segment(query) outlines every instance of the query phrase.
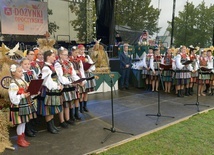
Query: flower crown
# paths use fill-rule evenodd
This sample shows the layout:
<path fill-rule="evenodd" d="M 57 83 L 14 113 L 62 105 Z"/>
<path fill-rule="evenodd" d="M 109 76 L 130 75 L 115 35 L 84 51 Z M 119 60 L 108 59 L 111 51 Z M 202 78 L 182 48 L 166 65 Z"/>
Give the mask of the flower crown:
<path fill-rule="evenodd" d="M 62 46 L 58 49 L 62 51 L 66 49 Z"/>
<path fill-rule="evenodd" d="M 17 68 L 18 67 L 14 64 L 12 64 L 10 68 L 11 73 L 12 72 L 15 72 Z"/>

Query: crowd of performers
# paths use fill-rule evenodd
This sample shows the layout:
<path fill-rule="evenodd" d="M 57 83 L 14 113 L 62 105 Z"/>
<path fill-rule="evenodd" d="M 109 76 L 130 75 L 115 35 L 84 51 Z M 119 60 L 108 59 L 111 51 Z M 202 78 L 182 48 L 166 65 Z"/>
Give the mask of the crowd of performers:
<path fill-rule="evenodd" d="M 168 49 L 166 53 L 163 55 L 160 54 L 160 50 L 158 48 L 154 49 L 150 48 L 148 52 L 138 64 L 142 68 L 142 77 L 145 81 L 146 87 L 147 90 L 158 91 L 159 84 L 161 84 L 166 93 L 171 93 L 171 90 L 175 90 L 175 94 L 179 97 L 189 96 L 193 95 L 193 87 L 198 84 L 197 95 L 200 96 L 213 95 L 214 91 L 214 79 L 213 60 L 212 51 L 210 50 L 205 51 L 201 51 L 200 55 L 196 55 L 196 49 L 192 46 L 188 47 L 189 49 L 185 46 L 181 46 L 176 55 L 173 55 L 172 49 Z"/>
<path fill-rule="evenodd" d="M 95 79 L 93 79 L 92 72 L 96 69 L 93 64 L 88 70 L 84 70 L 84 63 L 94 64 L 89 55 L 84 54 L 85 48 L 83 45 L 79 45 L 72 48 L 71 52 L 61 46 L 56 54 L 51 50 L 45 51 L 43 52 L 38 49 L 28 50 L 25 57 L 17 64 L 12 64 L 10 68 L 12 79 L 8 90 L 11 103 L 11 119 L 13 124 L 17 126 L 17 136 L 18 134 L 17 144 L 22 147 L 26 147 L 31 144 L 25 139 L 25 135 L 32 137 L 36 135 L 37 131 L 34 127 L 33 122 L 36 121 L 38 115 L 44 116 L 47 124 L 47 129 L 51 134 L 56 134 L 60 131 L 55 125 L 54 120 L 54 116 L 58 114 L 61 128 L 66 128 L 70 125 L 75 125 L 75 121 L 82 121 L 78 111 L 82 113 L 90 111 L 87 109 L 88 93 L 95 90 Z M 26 91 L 30 82 L 33 79 L 44 79 L 42 86 L 37 95 L 32 95 Z"/>

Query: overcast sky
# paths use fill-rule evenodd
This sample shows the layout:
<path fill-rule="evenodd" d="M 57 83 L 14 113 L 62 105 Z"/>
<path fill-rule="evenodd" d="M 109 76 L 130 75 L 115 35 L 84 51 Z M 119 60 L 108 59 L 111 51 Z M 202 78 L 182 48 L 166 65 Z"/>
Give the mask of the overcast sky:
<path fill-rule="evenodd" d="M 167 21 L 171 21 L 172 19 L 173 4 L 173 0 L 152 0 L 151 3 L 155 8 L 158 8 L 158 2 L 160 5 L 161 12 L 158 26 L 162 28 L 159 33 L 158 35 L 160 36 L 164 35 L 166 29 L 168 25 L 167 26 Z M 203 0 L 176 0 L 176 3 L 175 16 L 178 16 L 178 12 L 181 11 L 183 11 L 185 5 L 187 1 L 192 2 L 196 6 L 202 2 Z M 204 1 L 207 6 L 213 5 L 214 4 L 214 0 L 204 0 Z"/>

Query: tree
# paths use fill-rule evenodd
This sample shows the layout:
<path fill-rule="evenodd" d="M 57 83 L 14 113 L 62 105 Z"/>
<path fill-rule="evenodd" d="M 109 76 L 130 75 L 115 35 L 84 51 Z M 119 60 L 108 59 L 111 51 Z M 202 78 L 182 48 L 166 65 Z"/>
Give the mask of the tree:
<path fill-rule="evenodd" d="M 132 29 L 137 31 L 148 30 L 150 35 L 152 35 L 160 30 L 160 28 L 157 28 L 157 23 L 160 12 L 160 10 L 156 9 L 154 9 L 154 7 L 150 5 L 151 1 L 152 0 L 117 0 L 115 6 L 115 16 L 116 24 L 119 25 L 128 26 Z M 72 19 L 71 24 L 74 28 L 74 30 L 78 32 L 77 36 L 80 41 L 84 41 L 84 39 L 86 35 L 86 14 L 85 3 L 81 3 L 79 4 L 74 4 L 70 5 L 71 12 L 76 14 L 77 18 L 73 20 Z M 93 17 L 92 22 L 96 22 L 95 9 L 95 4 L 93 7 Z"/>
<path fill-rule="evenodd" d="M 86 34 L 87 36 L 87 27 L 86 29 L 87 23 L 87 16 L 86 11 L 89 11 L 88 9 L 91 9 L 89 10 L 94 12 L 91 14 L 93 14 L 93 16 L 91 20 L 90 18 L 90 22 L 95 23 L 96 19 L 95 12 L 96 11 L 95 7 L 95 3 L 94 2 L 92 8 L 87 8 L 86 7 L 87 0 L 84 1 L 80 3 L 73 3 L 69 6 L 72 13 L 74 13 L 77 17 L 77 18 L 71 21 L 70 22 L 73 27 L 74 27 L 74 31 L 77 31 L 77 37 L 80 42 L 84 42 L 87 37 Z"/>
<path fill-rule="evenodd" d="M 116 20 L 116 25 L 124 25 L 129 27 L 133 30 L 137 30 L 137 31 L 141 30 L 146 30 L 148 31 L 150 35 L 152 35 L 160 30 L 161 29 L 157 27 L 158 23 L 159 13 L 160 15 L 160 11 L 159 9 L 155 9 L 151 4 L 150 6 L 151 0 L 125 0 L 127 1 L 122 0 L 118 0 L 116 6 L 115 14 Z"/>
<path fill-rule="evenodd" d="M 174 45 L 176 46 L 185 45 L 187 46 L 192 45 L 201 47 L 205 47 L 210 46 L 212 42 L 213 30 L 214 19 L 209 17 L 214 17 L 214 5 L 209 6 L 209 7 L 205 5 L 205 4 L 204 0 L 202 3 L 197 6 L 196 6 L 191 2 L 192 3 L 187 2 L 184 7 L 184 10 L 179 12 L 178 17 L 175 17 L 174 26 Z M 167 29 L 171 34 L 171 27 Z M 170 23 L 171 25 L 171 22 L 167 22 Z"/>

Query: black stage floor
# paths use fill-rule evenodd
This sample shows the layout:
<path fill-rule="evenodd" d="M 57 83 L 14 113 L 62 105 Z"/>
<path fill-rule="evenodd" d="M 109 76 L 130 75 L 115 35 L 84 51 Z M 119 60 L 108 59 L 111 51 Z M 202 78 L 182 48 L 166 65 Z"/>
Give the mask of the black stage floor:
<path fill-rule="evenodd" d="M 114 104 L 114 112 L 115 120 L 114 118 L 115 130 L 127 132 L 135 134 L 134 136 L 120 133 L 112 133 L 108 139 L 103 144 L 101 143 L 110 132 L 102 128 L 112 128 L 111 101 L 111 92 L 93 94 L 89 95 L 90 102 L 88 103 L 90 112 L 88 113 L 81 114 L 83 120 L 74 126 L 71 126 L 67 129 L 61 129 L 59 134 L 54 135 L 47 132 L 45 124 L 40 122 L 39 126 L 39 132 L 36 137 L 32 138 L 27 137 L 31 144 L 29 147 L 25 148 L 17 147 L 16 140 L 15 128 L 10 129 L 11 141 L 16 149 L 15 151 L 7 150 L 2 155 L 14 155 L 18 154 L 27 155 L 38 155 L 42 154 L 63 155 L 73 155 L 90 154 L 96 150 L 100 150 L 128 139 L 138 137 L 142 134 L 170 124 L 191 115 L 197 113 L 197 105 L 189 106 L 184 106 L 185 103 L 195 104 L 197 98 L 195 94 L 189 97 L 179 98 L 172 94 L 165 94 L 164 92 L 160 92 L 161 114 L 176 117 L 174 118 L 160 117 L 158 121 L 158 125 L 156 125 L 157 117 L 151 117 L 145 115 L 148 114 L 157 114 L 158 100 L 158 96 L 157 92 L 148 92 L 141 89 L 134 88 L 130 88 L 130 90 L 119 90 L 113 92 L 114 96 L 113 102 Z M 200 111 L 206 110 L 214 107 L 213 100 L 213 96 L 209 96 L 205 97 L 199 97 L 199 105 L 202 104 L 209 105 L 210 107 L 199 106 Z"/>

